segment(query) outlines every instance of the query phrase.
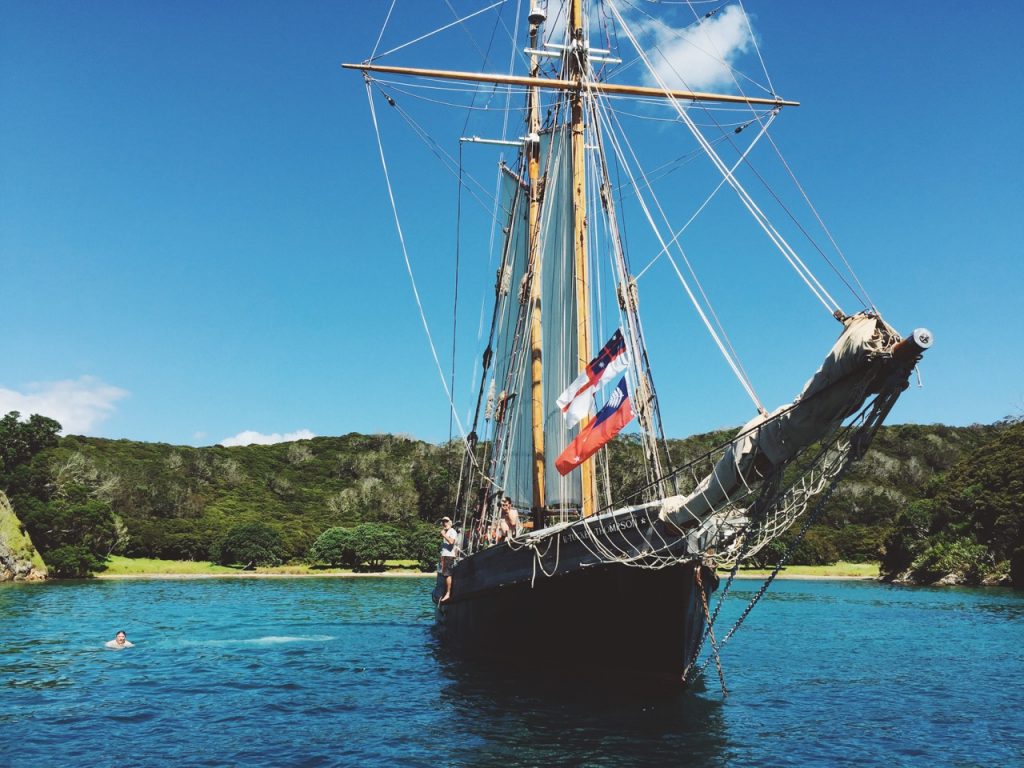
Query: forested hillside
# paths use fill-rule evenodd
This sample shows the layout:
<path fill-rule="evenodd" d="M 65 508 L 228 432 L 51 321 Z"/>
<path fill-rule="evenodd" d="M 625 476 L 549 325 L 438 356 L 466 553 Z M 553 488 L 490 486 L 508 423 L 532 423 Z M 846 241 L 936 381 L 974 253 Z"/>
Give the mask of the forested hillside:
<path fill-rule="evenodd" d="M 397 436 L 353 434 L 265 446 L 197 448 L 74 436 L 58 438 L 53 420 L 18 422 L 5 418 L 0 443 L 26 430 L 33 445 L 17 449 L 0 473 L 0 483 L 49 566 L 59 574 L 99 568 L 106 554 L 201 560 L 225 559 L 220 549 L 229 533 L 238 526 L 260 524 L 274 536 L 280 559 L 304 559 L 319 536 L 329 528 L 352 528 L 361 523 L 383 523 L 410 534 L 450 511 L 461 455 L 459 446 L 437 446 Z M 933 580 L 949 575 L 943 565 L 956 565 L 963 581 L 993 580 L 1008 573 L 1010 556 L 1021 547 L 1021 435 L 1024 425 L 1011 422 L 962 428 L 910 425 L 883 427 L 865 458 L 855 466 L 795 552 L 793 563 L 820 564 L 838 561 L 882 561 L 889 576 Z M 620 438 L 611 445 L 611 481 L 624 500 L 644 483 L 639 446 L 631 438 Z M 678 466 L 728 439 L 734 429 L 669 442 L 673 460 Z M 777 557 L 788 546 L 785 537 L 765 558 Z M 964 557 L 973 558 L 973 568 L 960 568 Z M 914 567 L 930 557 L 927 569 Z"/>
<path fill-rule="evenodd" d="M 1024 589 L 1024 421 L 1003 423 L 993 438 L 961 458 L 944 474 L 927 479 L 911 503 L 902 505 L 884 542 L 882 564 L 883 577 L 919 583 L 999 583 L 1010 575 L 1015 586 Z"/>
<path fill-rule="evenodd" d="M 235 525 L 258 522 L 269 524 L 280 534 L 283 560 L 303 557 L 320 534 L 329 527 L 377 521 L 410 530 L 417 520 L 438 518 L 444 508 L 450 450 L 401 437 L 350 435 L 266 446 L 197 448 L 94 438 L 67 436 L 32 460 L 39 483 L 13 489 L 12 502 L 43 554 L 68 545 L 83 544 L 95 555 L 115 554 L 189 560 L 217 559 L 216 547 Z M 68 525 L 69 514 L 78 519 L 78 525 Z"/>

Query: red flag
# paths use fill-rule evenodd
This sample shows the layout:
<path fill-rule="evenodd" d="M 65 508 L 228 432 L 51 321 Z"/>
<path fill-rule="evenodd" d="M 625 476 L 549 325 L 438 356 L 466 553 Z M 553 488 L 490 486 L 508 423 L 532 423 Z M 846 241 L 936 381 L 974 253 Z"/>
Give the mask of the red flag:
<path fill-rule="evenodd" d="M 608 402 L 597 415 L 593 422 L 587 425 L 555 461 L 555 466 L 561 475 L 565 475 L 590 457 L 617 434 L 634 417 L 624 376 L 613 391 Z"/>

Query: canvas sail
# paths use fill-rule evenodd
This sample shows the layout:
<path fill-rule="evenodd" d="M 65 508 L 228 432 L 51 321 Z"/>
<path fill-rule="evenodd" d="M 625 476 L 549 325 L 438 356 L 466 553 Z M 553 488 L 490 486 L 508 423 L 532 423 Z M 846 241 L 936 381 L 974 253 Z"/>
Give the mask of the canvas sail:
<path fill-rule="evenodd" d="M 538 227 L 538 259 L 535 279 L 539 280 L 542 315 L 542 393 L 545 454 L 546 506 L 550 509 L 578 509 L 581 495 L 579 477 L 564 478 L 558 473 L 553 461 L 577 433 L 566 427 L 556 401 L 566 383 L 577 375 L 576 314 L 572 252 L 572 196 L 567 192 L 570 182 L 568 141 L 564 139 L 564 130 L 554 130 L 541 136 L 541 165 L 545 180 Z M 526 277 L 529 255 L 528 192 L 513 173 L 504 175 L 503 198 L 508 220 L 502 265 L 498 272 L 496 287 L 497 310 L 492 383 L 495 394 L 492 418 L 495 445 L 493 471 L 503 494 L 511 497 L 518 507 L 529 509 L 532 500 L 534 451 L 531 409 L 530 347 Z"/>

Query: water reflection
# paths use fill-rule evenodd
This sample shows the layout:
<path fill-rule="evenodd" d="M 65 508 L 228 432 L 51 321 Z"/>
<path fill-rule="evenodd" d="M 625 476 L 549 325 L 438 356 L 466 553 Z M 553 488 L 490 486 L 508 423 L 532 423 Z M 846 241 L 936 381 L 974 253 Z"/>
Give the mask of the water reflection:
<path fill-rule="evenodd" d="M 439 700 L 450 716 L 454 764 L 478 766 L 540 765 L 618 766 L 626 764 L 725 766 L 729 750 L 721 699 L 698 688 L 687 690 L 656 690 L 634 683 L 599 679 L 600 675 L 580 676 L 541 674 L 485 662 L 453 659 L 433 640 L 433 654 L 444 681 Z"/>

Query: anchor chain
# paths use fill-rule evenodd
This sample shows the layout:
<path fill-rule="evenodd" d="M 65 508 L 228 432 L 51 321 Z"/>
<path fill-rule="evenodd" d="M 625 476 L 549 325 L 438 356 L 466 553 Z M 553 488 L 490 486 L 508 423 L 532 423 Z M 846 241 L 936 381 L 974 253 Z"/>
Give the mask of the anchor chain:
<path fill-rule="evenodd" d="M 708 633 L 711 643 L 712 651 L 718 674 L 723 695 L 723 697 L 727 697 L 729 693 L 724 679 L 724 673 L 720 659 L 719 648 L 713 630 L 713 623 L 709 614 L 709 609 L 706 592 L 705 592 L 700 573 L 702 564 L 699 564 L 694 570 L 696 583 L 701 596 L 702 604 L 704 615 L 708 628 Z"/>
<path fill-rule="evenodd" d="M 682 676 L 682 683 L 687 684 L 702 676 L 711 660 L 715 661 L 723 688 L 726 694 L 720 659 L 720 651 L 739 628 L 792 556 L 811 526 L 816 520 L 852 465 L 865 454 L 875 434 L 901 393 L 908 386 L 910 367 L 894 372 L 877 396 L 865 421 L 856 431 L 850 441 L 849 460 L 836 474 L 807 517 L 793 541 L 762 585 L 720 643 L 715 642 L 712 627 L 725 595 L 737 572 L 742 556 L 738 556 L 713 617 L 708 618 L 704 635 Z M 713 652 L 690 678 L 690 672 L 701 651 L 704 641 L 707 636 L 711 637 Z M 706 597 L 701 589 L 707 615 Z"/>

